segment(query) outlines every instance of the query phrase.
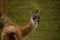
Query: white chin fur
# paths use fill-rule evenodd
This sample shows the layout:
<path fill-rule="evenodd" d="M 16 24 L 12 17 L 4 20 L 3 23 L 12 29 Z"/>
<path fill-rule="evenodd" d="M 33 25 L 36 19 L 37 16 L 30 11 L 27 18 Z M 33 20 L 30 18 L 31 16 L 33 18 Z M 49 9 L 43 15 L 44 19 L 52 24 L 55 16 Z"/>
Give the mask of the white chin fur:
<path fill-rule="evenodd" d="M 34 22 L 32 18 L 31 19 L 32 23 L 34 26 L 38 26 L 38 22 Z"/>

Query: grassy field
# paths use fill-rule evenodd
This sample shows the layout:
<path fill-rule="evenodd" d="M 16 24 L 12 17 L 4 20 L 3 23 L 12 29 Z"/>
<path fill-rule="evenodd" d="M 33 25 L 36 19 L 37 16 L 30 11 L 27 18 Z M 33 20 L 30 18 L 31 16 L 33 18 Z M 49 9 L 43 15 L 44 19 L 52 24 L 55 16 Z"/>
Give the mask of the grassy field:
<path fill-rule="evenodd" d="M 33 33 L 23 40 L 60 40 L 60 1 L 59 0 L 8 0 L 7 4 L 8 3 L 8 6 L 7 6 L 7 15 L 13 21 L 17 24 L 21 26 L 23 26 L 26 25 L 29 21 L 30 20 L 29 12 L 31 10 L 32 12 L 35 13 L 36 10 L 38 9 L 41 10 L 40 16 L 41 18 L 40 18 L 40 23 L 38 27 Z M 0 4 L 0 13 L 1 13 L 1 4 Z M 0 30 L 0 31 L 2 31 Z M 1 1 L 0 1 L 1 2 Z M 0 33 L 1 33 L 1 32 Z"/>

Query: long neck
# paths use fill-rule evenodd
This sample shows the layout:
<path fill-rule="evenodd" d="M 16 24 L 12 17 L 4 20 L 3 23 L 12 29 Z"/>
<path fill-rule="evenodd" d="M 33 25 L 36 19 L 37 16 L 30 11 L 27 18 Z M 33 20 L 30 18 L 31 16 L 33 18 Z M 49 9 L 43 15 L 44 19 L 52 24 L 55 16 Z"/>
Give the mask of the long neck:
<path fill-rule="evenodd" d="M 25 26 L 22 30 L 22 37 L 24 37 L 31 33 L 37 26 L 37 23 L 36 25 L 32 19 L 31 19 L 29 23 L 27 23 L 29 24 Z"/>
<path fill-rule="evenodd" d="M 1 4 L 2 6 L 2 16 L 6 16 L 6 1 L 8 0 L 2 0 Z"/>

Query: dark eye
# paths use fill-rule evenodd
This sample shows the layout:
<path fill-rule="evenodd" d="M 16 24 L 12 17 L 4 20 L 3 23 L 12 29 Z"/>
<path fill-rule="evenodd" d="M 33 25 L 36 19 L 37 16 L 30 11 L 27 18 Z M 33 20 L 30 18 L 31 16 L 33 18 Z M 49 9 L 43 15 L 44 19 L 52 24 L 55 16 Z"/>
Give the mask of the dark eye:
<path fill-rule="evenodd" d="M 33 20 L 35 19 L 34 17 Z"/>
<path fill-rule="evenodd" d="M 40 18 L 39 16 L 38 18 Z"/>

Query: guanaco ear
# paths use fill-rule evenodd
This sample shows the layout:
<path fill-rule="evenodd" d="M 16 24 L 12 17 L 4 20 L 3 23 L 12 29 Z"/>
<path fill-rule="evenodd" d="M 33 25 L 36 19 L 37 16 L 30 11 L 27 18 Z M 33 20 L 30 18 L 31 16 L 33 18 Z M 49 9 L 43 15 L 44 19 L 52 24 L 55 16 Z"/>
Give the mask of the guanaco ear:
<path fill-rule="evenodd" d="M 29 11 L 30 18 L 31 17 L 33 17 L 33 15 L 31 11 Z"/>
<path fill-rule="evenodd" d="M 40 10 L 37 10 L 36 13 L 38 16 L 40 14 Z"/>

